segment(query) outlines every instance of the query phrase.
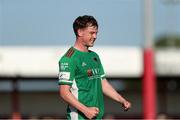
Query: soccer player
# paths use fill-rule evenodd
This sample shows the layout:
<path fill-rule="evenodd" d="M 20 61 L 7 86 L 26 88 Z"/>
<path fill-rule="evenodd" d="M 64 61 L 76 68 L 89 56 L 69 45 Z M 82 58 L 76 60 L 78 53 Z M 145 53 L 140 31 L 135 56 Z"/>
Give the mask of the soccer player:
<path fill-rule="evenodd" d="M 74 46 L 70 47 L 68 51 L 62 57 L 59 62 L 59 88 L 60 96 L 68 103 L 67 112 L 67 118 L 72 120 L 85 119 L 102 119 L 104 112 L 104 102 L 103 93 L 114 100 L 118 102 L 123 106 L 124 110 L 128 110 L 131 106 L 131 103 L 121 96 L 109 83 L 106 79 L 104 71 L 98 54 L 90 50 L 89 51 L 89 47 L 93 47 L 95 41 L 97 37 L 98 29 L 98 24 L 96 20 L 93 16 L 83 15 L 85 16 L 80 16 L 74 21 L 73 26 L 74 32 L 76 36 L 76 40 Z"/>

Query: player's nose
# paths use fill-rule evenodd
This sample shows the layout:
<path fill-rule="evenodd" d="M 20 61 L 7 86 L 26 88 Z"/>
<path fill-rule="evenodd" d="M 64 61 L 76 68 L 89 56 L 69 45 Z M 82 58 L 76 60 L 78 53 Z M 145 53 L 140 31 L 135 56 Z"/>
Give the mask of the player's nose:
<path fill-rule="evenodd" d="M 93 38 L 96 39 L 97 38 L 97 34 L 95 34 L 97 33 L 93 34 Z"/>

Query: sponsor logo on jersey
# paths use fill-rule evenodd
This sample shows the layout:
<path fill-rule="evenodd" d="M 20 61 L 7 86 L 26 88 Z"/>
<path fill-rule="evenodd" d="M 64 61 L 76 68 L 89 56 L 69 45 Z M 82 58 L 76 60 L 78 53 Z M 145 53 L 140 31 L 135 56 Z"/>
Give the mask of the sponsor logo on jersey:
<path fill-rule="evenodd" d="M 93 75 L 96 75 L 100 73 L 100 69 L 98 68 L 94 68 L 96 69 L 92 69 Z"/>
<path fill-rule="evenodd" d="M 87 64 L 84 62 L 82 62 L 82 67 L 86 66 Z"/>
<path fill-rule="evenodd" d="M 59 80 L 69 80 L 70 78 L 70 72 L 59 72 Z"/>
<path fill-rule="evenodd" d="M 60 68 L 60 70 L 67 70 L 65 69 L 69 67 L 68 63 L 61 63 Z"/>

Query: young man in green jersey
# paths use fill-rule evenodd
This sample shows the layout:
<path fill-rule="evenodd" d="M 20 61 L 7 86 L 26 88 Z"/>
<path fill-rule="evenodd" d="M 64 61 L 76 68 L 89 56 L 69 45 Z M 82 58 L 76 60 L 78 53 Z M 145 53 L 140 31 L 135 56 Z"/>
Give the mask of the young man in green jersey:
<path fill-rule="evenodd" d="M 85 119 L 102 119 L 104 112 L 104 102 L 103 93 L 114 100 L 118 102 L 123 106 L 124 110 L 128 110 L 131 106 L 131 103 L 121 96 L 109 83 L 106 79 L 102 64 L 98 55 L 94 52 L 88 49 L 93 46 L 95 41 L 97 37 L 98 29 L 98 24 L 93 16 L 83 15 L 85 16 L 80 16 L 74 21 L 73 26 L 74 31 L 76 36 L 76 40 L 74 46 L 71 47 L 59 61 L 59 82 L 60 88 L 59 86 L 60 96 L 68 103 L 67 114 L 67 118 L 72 120 Z"/>

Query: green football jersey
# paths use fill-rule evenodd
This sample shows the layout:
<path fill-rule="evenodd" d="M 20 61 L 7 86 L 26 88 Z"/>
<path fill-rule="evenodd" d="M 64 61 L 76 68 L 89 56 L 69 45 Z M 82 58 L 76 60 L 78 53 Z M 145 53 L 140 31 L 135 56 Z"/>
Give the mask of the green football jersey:
<path fill-rule="evenodd" d="M 89 107 L 98 107 L 99 109 L 99 113 L 96 117 L 96 119 L 100 119 L 103 117 L 104 111 L 104 100 L 103 96 L 101 80 L 105 79 L 105 74 L 99 57 L 95 52 L 91 51 L 87 52 L 83 52 L 78 50 L 73 47 L 71 47 L 60 60 L 59 63 L 59 85 L 70 85 L 71 87 L 70 91 L 81 103 Z M 86 119 L 85 115 L 73 107 L 69 105 L 68 106 L 67 111 L 68 119 L 74 119 L 72 120 L 79 119 Z"/>

